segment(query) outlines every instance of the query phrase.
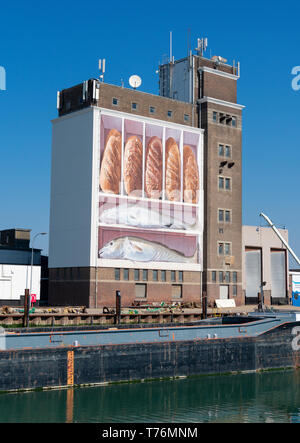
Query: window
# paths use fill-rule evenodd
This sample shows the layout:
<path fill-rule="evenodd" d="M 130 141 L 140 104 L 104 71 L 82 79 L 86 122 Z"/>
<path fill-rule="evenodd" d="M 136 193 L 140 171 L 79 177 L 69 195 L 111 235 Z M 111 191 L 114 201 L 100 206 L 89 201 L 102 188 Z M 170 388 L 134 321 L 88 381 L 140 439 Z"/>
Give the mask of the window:
<path fill-rule="evenodd" d="M 189 121 L 189 115 L 188 114 L 184 114 L 184 121 L 187 122 Z"/>
<path fill-rule="evenodd" d="M 175 271 L 171 271 L 171 281 L 174 282 L 176 281 L 176 272 Z"/>
<path fill-rule="evenodd" d="M 136 102 L 132 102 L 131 105 L 131 109 L 133 110 L 137 110 L 138 108 L 138 104 Z"/>
<path fill-rule="evenodd" d="M 223 177 L 219 177 L 218 185 L 219 189 L 224 189 L 224 179 Z"/>
<path fill-rule="evenodd" d="M 129 280 L 129 269 L 125 269 L 124 268 L 123 273 L 124 280 Z"/>
<path fill-rule="evenodd" d="M 172 116 L 172 111 L 170 110 L 167 111 L 167 115 L 170 119 Z"/>
<path fill-rule="evenodd" d="M 165 282 L 166 280 L 166 272 L 167 271 L 163 270 L 161 272 L 161 281 Z"/>
<path fill-rule="evenodd" d="M 178 276 L 178 280 L 181 282 L 183 282 L 183 271 L 179 271 Z"/>
<path fill-rule="evenodd" d="M 215 111 L 213 111 L 213 122 L 217 122 L 217 112 Z"/>
<path fill-rule="evenodd" d="M 236 117 L 232 117 L 232 126 L 235 127 L 237 126 L 237 121 Z"/>
<path fill-rule="evenodd" d="M 225 178 L 225 188 L 226 190 L 230 190 L 231 188 L 231 179 L 229 178 Z"/>
<path fill-rule="evenodd" d="M 230 273 L 231 272 L 227 271 L 225 273 L 225 281 L 226 283 L 230 283 Z"/>
<path fill-rule="evenodd" d="M 116 98 L 112 98 L 112 103 L 114 106 L 118 106 L 118 99 Z"/>
<path fill-rule="evenodd" d="M 219 123 L 224 124 L 225 122 L 225 120 L 226 116 L 222 113 L 220 113 L 219 116 Z"/>
<path fill-rule="evenodd" d="M 218 245 L 218 254 L 221 255 L 230 255 L 231 251 L 231 247 L 230 243 L 219 242 Z"/>
<path fill-rule="evenodd" d="M 232 280 L 235 284 L 237 281 L 237 272 L 233 272 Z"/>
<path fill-rule="evenodd" d="M 223 283 L 223 272 L 221 271 L 219 271 L 219 282 L 222 283 Z"/>
<path fill-rule="evenodd" d="M 219 144 L 219 150 L 218 148 L 219 154 L 219 156 L 224 156 L 224 145 L 220 144 Z"/>
<path fill-rule="evenodd" d="M 182 298 L 182 285 L 172 285 L 172 298 L 176 298 L 177 299 Z"/>
<path fill-rule="evenodd" d="M 231 156 L 231 147 L 227 145 L 225 147 L 225 157 L 230 158 Z"/>
<path fill-rule="evenodd" d="M 157 270 L 153 270 L 153 281 L 158 281 L 158 271 Z"/>
<path fill-rule="evenodd" d="M 220 222 L 224 222 L 224 210 L 220 209 L 218 211 L 218 221 Z"/>
<path fill-rule="evenodd" d="M 139 280 L 139 269 L 135 269 L 134 272 L 134 280 L 137 281 Z"/>
<path fill-rule="evenodd" d="M 135 286 L 135 297 L 138 298 L 146 298 L 147 296 L 147 286 L 146 284 L 136 283 Z"/>
<path fill-rule="evenodd" d="M 233 285 L 232 289 L 233 288 L 232 294 L 233 296 L 237 296 L 237 285 Z"/>
<path fill-rule="evenodd" d="M 149 108 L 149 112 L 152 114 L 156 113 L 155 112 L 155 107 L 151 106 Z"/>
<path fill-rule="evenodd" d="M 145 270 L 144 268 L 143 273 L 143 281 L 147 281 L 148 279 L 148 270 Z"/>
<path fill-rule="evenodd" d="M 231 217 L 230 210 L 225 210 L 225 222 L 229 222 L 231 221 Z"/>
<path fill-rule="evenodd" d="M 115 268 L 115 280 L 120 280 L 120 269 L 119 268 Z"/>
<path fill-rule="evenodd" d="M 212 282 L 216 282 L 216 271 L 212 271 Z"/>

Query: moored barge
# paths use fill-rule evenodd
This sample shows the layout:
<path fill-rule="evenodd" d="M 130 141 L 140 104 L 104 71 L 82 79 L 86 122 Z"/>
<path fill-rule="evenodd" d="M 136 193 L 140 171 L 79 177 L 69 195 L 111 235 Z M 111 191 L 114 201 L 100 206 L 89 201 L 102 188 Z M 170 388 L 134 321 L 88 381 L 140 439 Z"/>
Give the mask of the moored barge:
<path fill-rule="evenodd" d="M 0 391 L 23 390 L 28 389 L 66 387 L 107 383 L 203 375 L 297 367 L 300 360 L 300 312 L 255 312 L 245 316 L 232 316 L 203 320 L 194 323 L 178 325 L 170 324 L 156 325 L 122 325 L 111 328 L 100 327 L 45 328 L 16 331 L 11 329 L 4 331 L 0 335 Z"/>

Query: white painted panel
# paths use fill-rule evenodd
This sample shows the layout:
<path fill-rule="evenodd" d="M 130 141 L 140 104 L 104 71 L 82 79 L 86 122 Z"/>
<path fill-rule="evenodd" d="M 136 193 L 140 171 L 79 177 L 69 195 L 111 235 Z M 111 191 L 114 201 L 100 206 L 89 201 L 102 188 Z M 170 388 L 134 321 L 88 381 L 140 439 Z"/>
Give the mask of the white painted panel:
<path fill-rule="evenodd" d="M 69 267 L 90 266 L 91 229 L 92 211 L 93 141 L 94 134 L 93 129 L 93 122 L 94 108 L 87 109 L 53 121 L 51 193 L 49 245 L 49 267 Z"/>

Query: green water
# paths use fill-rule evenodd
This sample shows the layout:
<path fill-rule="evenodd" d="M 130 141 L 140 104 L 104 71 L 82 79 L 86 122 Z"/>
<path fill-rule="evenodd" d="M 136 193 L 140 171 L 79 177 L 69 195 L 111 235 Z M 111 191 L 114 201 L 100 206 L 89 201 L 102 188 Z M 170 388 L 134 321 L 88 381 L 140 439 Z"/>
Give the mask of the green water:
<path fill-rule="evenodd" d="M 0 395 L 0 422 L 58 423 L 62 422 L 125 423 L 152 422 L 160 423 L 249 422 L 253 423 L 266 422 L 300 422 L 300 370 L 296 371 L 284 371 L 217 376 L 137 383 L 118 384 L 94 387 L 7 394 Z"/>

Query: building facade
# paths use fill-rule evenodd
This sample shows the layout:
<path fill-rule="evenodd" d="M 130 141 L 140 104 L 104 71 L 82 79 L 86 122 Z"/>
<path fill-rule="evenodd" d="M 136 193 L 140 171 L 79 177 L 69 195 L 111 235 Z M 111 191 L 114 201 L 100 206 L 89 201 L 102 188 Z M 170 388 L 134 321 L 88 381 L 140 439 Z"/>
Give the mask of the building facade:
<path fill-rule="evenodd" d="M 0 305 L 5 305 L 18 306 L 23 305 L 24 299 L 25 289 L 30 289 L 31 275 L 32 270 L 32 294 L 35 294 L 38 303 L 40 299 L 41 261 L 41 250 L 34 248 L 33 251 L 30 247 L 30 230 L 26 229 L 8 229 L 0 231 Z M 31 256 L 33 252 L 33 265 L 31 268 Z"/>
<path fill-rule="evenodd" d="M 203 293 L 212 305 L 217 298 L 234 298 L 237 305 L 244 302 L 242 287 L 242 180 L 242 106 L 237 103 L 238 68 L 197 55 L 159 66 L 160 95 L 155 95 L 104 83 L 93 79 L 58 93 L 58 118 L 53 121 L 51 197 L 49 259 L 49 303 L 59 305 L 70 304 L 94 307 L 115 305 L 115 292 L 120 289 L 124 306 L 139 302 L 192 302 L 201 305 Z M 160 249 L 161 256 L 155 255 L 144 257 L 138 255 L 109 256 L 103 248 L 118 239 L 124 243 L 128 250 Z M 117 166 L 114 171 L 120 186 L 113 185 L 106 168 L 114 161 Z M 134 136 L 138 138 L 131 148 L 128 139 Z M 107 140 L 111 130 L 115 130 L 114 139 Z M 170 196 L 174 190 L 178 192 L 178 197 Z M 134 161 L 139 167 L 128 167 Z M 128 208 L 121 213 L 126 202 Z M 170 139 L 176 142 L 170 147 Z"/>

